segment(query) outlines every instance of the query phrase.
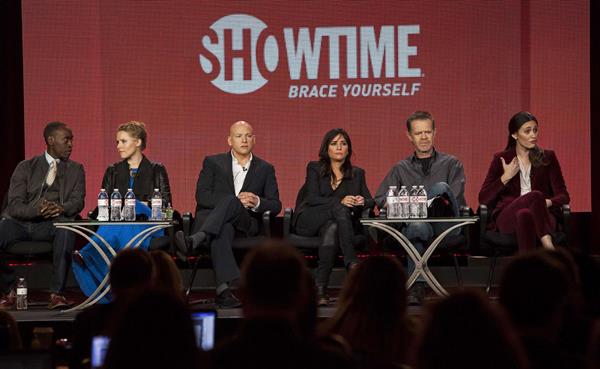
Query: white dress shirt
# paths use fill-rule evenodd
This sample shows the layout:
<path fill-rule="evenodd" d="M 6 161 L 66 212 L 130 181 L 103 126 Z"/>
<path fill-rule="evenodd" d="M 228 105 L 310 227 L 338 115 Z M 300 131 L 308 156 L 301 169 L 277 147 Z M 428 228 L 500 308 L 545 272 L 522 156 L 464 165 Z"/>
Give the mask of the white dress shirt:
<path fill-rule="evenodd" d="M 245 165 L 241 165 L 235 156 L 235 154 L 231 150 L 232 164 L 232 171 L 234 186 L 235 195 L 238 196 L 242 188 L 253 158 L 252 154 L 250 152 L 250 157 Z M 256 211 L 260 204 L 260 197 L 256 196 L 258 201 L 256 206 L 250 210 Z"/>
<path fill-rule="evenodd" d="M 520 178 L 520 194 L 521 196 L 531 192 L 531 179 L 530 175 L 531 171 L 531 163 L 527 164 L 529 165 L 524 165 L 520 159 L 518 159 L 519 166 L 520 170 L 519 172 Z"/>

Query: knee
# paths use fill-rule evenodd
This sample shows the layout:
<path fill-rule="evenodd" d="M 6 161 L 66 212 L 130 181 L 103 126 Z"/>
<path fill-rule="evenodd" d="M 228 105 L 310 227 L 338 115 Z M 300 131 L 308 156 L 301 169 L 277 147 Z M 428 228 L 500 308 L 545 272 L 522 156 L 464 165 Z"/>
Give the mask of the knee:
<path fill-rule="evenodd" d="M 333 208 L 333 214 L 335 219 L 342 219 L 347 218 L 349 219 L 351 215 L 351 209 L 347 207 L 340 203 L 337 203 Z"/>
<path fill-rule="evenodd" d="M 337 234 L 338 230 L 338 226 L 336 222 L 328 222 L 325 226 L 322 237 L 321 247 L 334 247 L 336 244 Z"/>
<path fill-rule="evenodd" d="M 446 193 L 449 191 L 450 191 L 450 186 L 445 182 L 438 182 L 429 187 L 429 192 L 431 192 L 439 194 Z"/>
<path fill-rule="evenodd" d="M 544 194 L 540 191 L 535 190 L 530 192 L 526 195 L 529 200 L 533 203 L 544 203 L 545 205 L 545 198 Z"/>

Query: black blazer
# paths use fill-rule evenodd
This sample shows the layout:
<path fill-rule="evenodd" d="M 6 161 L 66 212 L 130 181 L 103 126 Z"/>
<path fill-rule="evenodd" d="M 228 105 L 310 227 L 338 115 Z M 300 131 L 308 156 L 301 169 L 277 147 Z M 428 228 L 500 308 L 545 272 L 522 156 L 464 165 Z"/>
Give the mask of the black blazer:
<path fill-rule="evenodd" d="M 134 180 L 133 192 L 138 200 L 143 201 L 149 201 L 155 188 L 159 188 L 164 206 L 172 202 L 171 193 L 167 171 L 163 164 L 149 161 L 144 155 Z M 117 188 L 123 197 L 125 195 L 129 186 L 130 175 L 127 160 L 123 160 L 109 166 L 106 170 L 102 182 L 102 188 L 106 189 L 109 195 L 112 193 L 114 188 Z"/>
<path fill-rule="evenodd" d="M 197 215 L 201 222 L 205 219 L 213 208 L 227 195 L 235 195 L 235 191 L 232 170 L 232 157 L 231 152 L 209 156 L 204 159 L 203 166 L 198 178 L 196 191 Z M 253 158 L 241 190 L 243 192 L 251 192 L 260 197 L 260 203 L 257 211 L 248 211 L 251 215 L 259 217 L 265 211 L 270 210 L 273 216 L 280 212 L 281 206 L 274 167 L 254 154 Z"/>
<path fill-rule="evenodd" d="M 7 199 L 7 206 L 2 216 L 27 221 L 39 218 L 37 208 L 37 203 L 41 197 L 43 185 L 45 181 L 49 166 L 44 154 L 19 163 L 15 169 L 11 178 Z M 85 192 L 85 173 L 82 164 L 71 160 L 60 160 L 57 169 L 57 180 L 60 187 L 60 204 L 64 209 L 64 214 L 59 218 L 73 218 L 80 213 L 84 206 Z"/>
<path fill-rule="evenodd" d="M 332 208 L 334 204 L 340 202 L 345 196 L 349 195 L 353 196 L 360 195 L 364 197 L 366 204 L 362 207 L 357 207 L 357 213 L 360 214 L 363 208 L 373 208 L 375 203 L 366 184 L 365 171 L 359 167 L 353 166 L 352 171 L 352 178 L 344 178 L 336 190 L 334 191 L 331 186 L 331 177 L 321 175 L 321 164 L 317 161 L 313 161 L 308 163 L 305 183 L 298 196 L 294 216 L 293 225 L 295 226 L 297 220 L 300 215 L 308 209 L 319 206 L 323 206 L 327 208 Z"/>

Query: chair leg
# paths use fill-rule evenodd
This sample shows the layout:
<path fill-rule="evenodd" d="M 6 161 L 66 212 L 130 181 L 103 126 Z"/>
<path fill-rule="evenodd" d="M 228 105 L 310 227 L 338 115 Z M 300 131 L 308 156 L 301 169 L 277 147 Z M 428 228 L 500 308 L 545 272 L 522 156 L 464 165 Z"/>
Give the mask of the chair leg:
<path fill-rule="evenodd" d="M 498 256 L 493 256 L 490 266 L 489 272 L 488 275 L 488 279 L 486 287 L 486 293 L 489 294 L 491 288 L 491 284 L 492 284 L 495 271 L 495 269 L 497 261 Z"/>
<path fill-rule="evenodd" d="M 463 289 L 463 283 L 462 274 L 458 261 L 456 254 L 453 254 L 454 265 L 455 269 L 456 276 L 459 288 Z"/>
<path fill-rule="evenodd" d="M 199 267 L 200 261 L 200 257 L 197 257 L 192 273 L 190 277 L 189 283 L 185 293 L 187 301 L 188 299 L 189 301 L 189 296 Z"/>

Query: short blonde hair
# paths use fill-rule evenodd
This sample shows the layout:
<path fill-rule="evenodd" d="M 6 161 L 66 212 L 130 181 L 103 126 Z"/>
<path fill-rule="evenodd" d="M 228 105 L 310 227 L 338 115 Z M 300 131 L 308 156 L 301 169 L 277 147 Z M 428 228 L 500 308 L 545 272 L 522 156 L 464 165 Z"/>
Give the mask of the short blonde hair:
<path fill-rule="evenodd" d="M 125 123 L 124 123 L 119 126 L 117 132 L 122 131 L 126 132 L 133 137 L 142 141 L 140 149 L 143 150 L 146 148 L 147 138 L 147 134 L 144 122 L 134 121 L 130 121 Z"/>

